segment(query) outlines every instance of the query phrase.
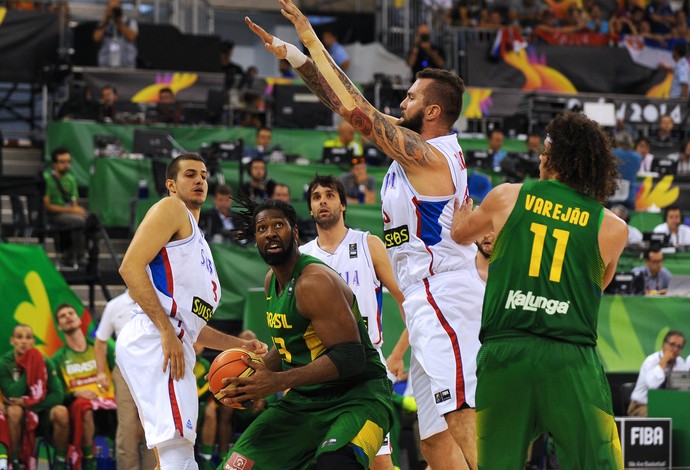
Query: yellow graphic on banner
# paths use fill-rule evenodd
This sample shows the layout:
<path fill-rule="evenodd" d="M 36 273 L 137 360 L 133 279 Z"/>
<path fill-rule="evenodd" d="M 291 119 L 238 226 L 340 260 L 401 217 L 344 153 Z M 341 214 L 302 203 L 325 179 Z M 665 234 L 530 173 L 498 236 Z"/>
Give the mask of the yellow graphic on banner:
<path fill-rule="evenodd" d="M 645 95 L 646 97 L 651 98 L 668 98 L 670 93 L 671 84 L 673 79 L 673 71 L 667 71 L 666 76 L 662 82 L 649 88 Z"/>
<path fill-rule="evenodd" d="M 473 87 L 468 89 L 466 94 L 469 98 L 469 102 L 463 105 L 464 111 L 463 116 L 468 119 L 475 118 L 481 118 L 487 113 L 488 109 L 484 109 L 487 101 L 491 97 L 492 89 L 488 88 L 475 88 Z"/>
<path fill-rule="evenodd" d="M 505 52 L 503 58 L 506 63 L 518 69 L 525 76 L 525 83 L 521 89 L 525 91 L 531 90 L 550 91 L 565 93 L 576 93 L 577 90 L 570 80 L 557 70 L 530 59 L 525 49 L 521 49 L 518 51 Z"/>
<path fill-rule="evenodd" d="M 7 9 L 3 7 L 0 7 L 0 24 L 1 26 L 3 22 L 7 12 Z"/>
<path fill-rule="evenodd" d="M 14 313 L 14 317 L 17 322 L 21 324 L 25 324 L 31 327 L 34 333 L 36 340 L 36 348 L 48 357 L 52 356 L 62 345 L 54 322 L 49 299 L 45 286 L 39 274 L 35 271 L 29 271 L 25 277 L 24 283 L 29 295 L 30 300 L 21 302 L 17 307 Z"/>
<path fill-rule="evenodd" d="M 654 186 L 654 181 L 652 177 L 646 177 L 636 195 L 635 208 L 636 211 L 645 211 L 655 205 L 659 210 L 671 205 L 678 200 L 680 190 L 678 186 L 672 186 L 674 180 L 673 175 L 667 175 L 662 178 Z"/>
<path fill-rule="evenodd" d="M 175 73 L 171 75 L 158 76 L 155 84 L 150 85 L 137 92 L 134 96 L 131 101 L 137 103 L 147 103 L 158 102 L 159 98 L 159 93 L 162 88 L 170 88 L 175 95 L 180 91 L 194 85 L 198 79 L 197 73 Z"/>

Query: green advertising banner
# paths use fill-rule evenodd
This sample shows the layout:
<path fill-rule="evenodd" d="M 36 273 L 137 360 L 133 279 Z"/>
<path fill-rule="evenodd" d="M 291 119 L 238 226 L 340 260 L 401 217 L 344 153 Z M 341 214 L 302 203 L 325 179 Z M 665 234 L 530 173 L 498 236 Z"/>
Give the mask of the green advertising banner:
<path fill-rule="evenodd" d="M 33 328 L 37 348 L 45 355 L 49 357 L 63 345 L 62 334 L 58 331 L 54 317 L 54 311 L 60 304 L 67 303 L 73 305 L 82 317 L 82 328 L 86 331 L 92 320 L 91 314 L 72 290 L 39 245 L 20 245 L 0 243 L 0 293 L 2 300 L 0 315 L 2 326 L 0 330 L 0 355 L 11 348 L 9 341 L 16 324 L 25 324 Z"/>

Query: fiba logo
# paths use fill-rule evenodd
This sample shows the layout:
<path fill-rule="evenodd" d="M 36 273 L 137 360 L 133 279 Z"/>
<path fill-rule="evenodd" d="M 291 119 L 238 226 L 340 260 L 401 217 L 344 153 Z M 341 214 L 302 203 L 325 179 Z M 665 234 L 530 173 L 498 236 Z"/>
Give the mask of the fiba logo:
<path fill-rule="evenodd" d="M 254 464 L 254 462 L 246 457 L 239 454 L 234 451 L 226 464 L 223 468 L 225 470 L 251 470 Z"/>

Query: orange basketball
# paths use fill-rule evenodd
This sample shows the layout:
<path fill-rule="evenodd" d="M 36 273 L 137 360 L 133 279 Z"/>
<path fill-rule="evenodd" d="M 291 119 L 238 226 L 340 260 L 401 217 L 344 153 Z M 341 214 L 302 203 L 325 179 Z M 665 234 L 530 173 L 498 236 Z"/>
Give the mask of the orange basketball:
<path fill-rule="evenodd" d="M 210 367 L 208 375 L 209 389 L 219 401 L 226 395 L 220 391 L 226 387 L 222 382 L 223 379 L 228 378 L 247 377 L 253 374 L 254 370 L 243 362 L 242 358 L 248 358 L 255 362 L 259 363 L 263 362 L 259 356 L 243 348 L 232 348 L 222 352 L 215 358 Z M 238 405 L 233 406 L 237 408 L 243 408 L 247 406 L 251 406 L 251 401 Z"/>

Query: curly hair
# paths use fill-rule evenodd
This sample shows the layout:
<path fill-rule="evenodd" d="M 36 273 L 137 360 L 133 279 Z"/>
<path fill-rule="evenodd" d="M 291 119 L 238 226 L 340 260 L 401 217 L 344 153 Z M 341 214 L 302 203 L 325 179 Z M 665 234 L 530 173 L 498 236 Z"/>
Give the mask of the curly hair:
<path fill-rule="evenodd" d="M 240 193 L 237 197 L 233 196 L 231 197 L 237 204 L 232 208 L 235 214 L 236 228 L 231 231 L 231 236 L 233 240 L 239 243 L 247 243 L 255 240 L 256 222 L 257 215 L 262 211 L 274 209 L 282 211 L 291 227 L 295 227 L 297 223 L 297 215 L 295 209 L 288 203 L 280 200 L 270 199 L 257 203 L 244 193 Z M 239 210 L 236 209 L 239 205 Z"/>
<path fill-rule="evenodd" d="M 616 190 L 620 176 L 617 168 L 618 164 L 616 156 L 611 151 L 611 139 L 598 124 L 581 113 L 567 112 L 556 116 L 547 126 L 546 131 L 551 143 L 545 147 L 544 154 L 547 158 L 543 165 L 548 172 L 556 174 L 559 181 L 595 199 L 603 205 Z"/>

